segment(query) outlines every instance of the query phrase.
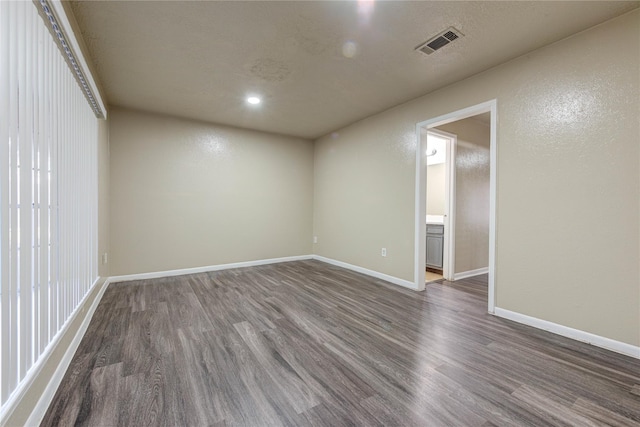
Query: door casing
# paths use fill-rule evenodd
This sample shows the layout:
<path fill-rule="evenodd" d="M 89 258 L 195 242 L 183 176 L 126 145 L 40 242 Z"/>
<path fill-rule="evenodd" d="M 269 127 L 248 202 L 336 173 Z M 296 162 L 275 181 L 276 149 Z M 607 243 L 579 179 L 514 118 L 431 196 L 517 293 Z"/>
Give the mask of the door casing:
<path fill-rule="evenodd" d="M 495 309 L 496 291 L 495 271 L 496 261 L 496 217 L 497 213 L 496 204 L 497 182 L 497 140 L 496 136 L 497 124 L 497 100 L 493 99 L 485 102 L 420 122 L 416 124 L 416 141 L 415 206 L 415 224 L 414 273 L 414 284 L 417 290 L 425 290 L 425 270 L 424 265 L 426 254 L 426 226 L 425 222 L 426 212 L 426 140 L 424 145 L 420 134 L 423 128 L 429 129 L 480 114 L 490 112 L 490 205 L 489 238 L 488 309 L 488 313 L 494 313 Z"/>

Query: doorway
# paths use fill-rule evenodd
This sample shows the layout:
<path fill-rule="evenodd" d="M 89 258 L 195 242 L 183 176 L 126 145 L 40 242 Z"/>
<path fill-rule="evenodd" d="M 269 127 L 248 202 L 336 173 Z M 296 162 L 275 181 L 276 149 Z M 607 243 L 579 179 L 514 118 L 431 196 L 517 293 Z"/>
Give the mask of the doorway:
<path fill-rule="evenodd" d="M 426 215 L 425 221 L 426 227 L 426 238 L 425 281 L 429 282 L 444 279 L 453 280 L 455 256 L 455 158 L 457 137 L 453 134 L 440 130 L 423 127 L 421 131 L 421 136 L 423 147 L 426 143 Z"/>
<path fill-rule="evenodd" d="M 488 262 L 488 311 L 493 314 L 495 306 L 495 233 L 496 203 L 496 176 L 497 172 L 496 161 L 496 120 L 497 100 L 492 100 L 487 102 L 423 121 L 416 124 L 416 135 L 418 143 L 416 145 L 415 222 L 415 245 L 414 264 L 415 268 L 414 283 L 418 290 L 425 290 L 425 269 L 427 228 L 425 220 L 426 216 L 426 189 L 427 155 L 426 138 L 420 137 L 426 132 L 433 132 L 434 128 L 489 112 L 489 145 L 488 149 L 489 165 L 489 205 Z M 455 208 L 448 215 L 449 223 L 451 219 L 451 214 L 455 215 Z M 448 275 L 453 279 L 455 275 L 452 268 Z M 449 258 L 456 259 L 448 250 Z"/>

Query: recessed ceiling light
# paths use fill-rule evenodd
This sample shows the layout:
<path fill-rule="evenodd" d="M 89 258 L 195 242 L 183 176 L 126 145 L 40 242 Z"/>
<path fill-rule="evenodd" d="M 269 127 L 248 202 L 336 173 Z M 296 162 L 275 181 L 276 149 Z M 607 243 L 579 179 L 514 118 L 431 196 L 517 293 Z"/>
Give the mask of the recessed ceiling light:
<path fill-rule="evenodd" d="M 261 101 L 262 100 L 258 97 L 254 96 L 251 96 L 247 98 L 247 102 L 250 104 L 255 105 L 259 104 Z"/>

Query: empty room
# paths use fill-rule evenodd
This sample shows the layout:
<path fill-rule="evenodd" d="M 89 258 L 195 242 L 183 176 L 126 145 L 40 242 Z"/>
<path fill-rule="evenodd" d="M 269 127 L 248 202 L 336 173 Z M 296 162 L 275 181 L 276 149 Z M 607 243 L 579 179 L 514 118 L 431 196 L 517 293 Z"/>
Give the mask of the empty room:
<path fill-rule="evenodd" d="M 640 426 L 640 1 L 150 1 L 0 0 L 0 426 Z"/>

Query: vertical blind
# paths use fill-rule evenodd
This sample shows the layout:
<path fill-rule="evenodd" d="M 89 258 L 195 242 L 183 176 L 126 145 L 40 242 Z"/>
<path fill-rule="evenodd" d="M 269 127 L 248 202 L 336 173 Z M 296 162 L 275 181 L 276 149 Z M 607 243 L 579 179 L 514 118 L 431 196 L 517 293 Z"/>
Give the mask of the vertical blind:
<path fill-rule="evenodd" d="M 38 12 L 38 4 L 24 1 L 0 1 L 0 323 L 1 337 L 0 360 L 0 399 L 3 407 L 21 387 L 29 374 L 56 338 L 97 279 L 97 120 L 63 55 Z"/>

